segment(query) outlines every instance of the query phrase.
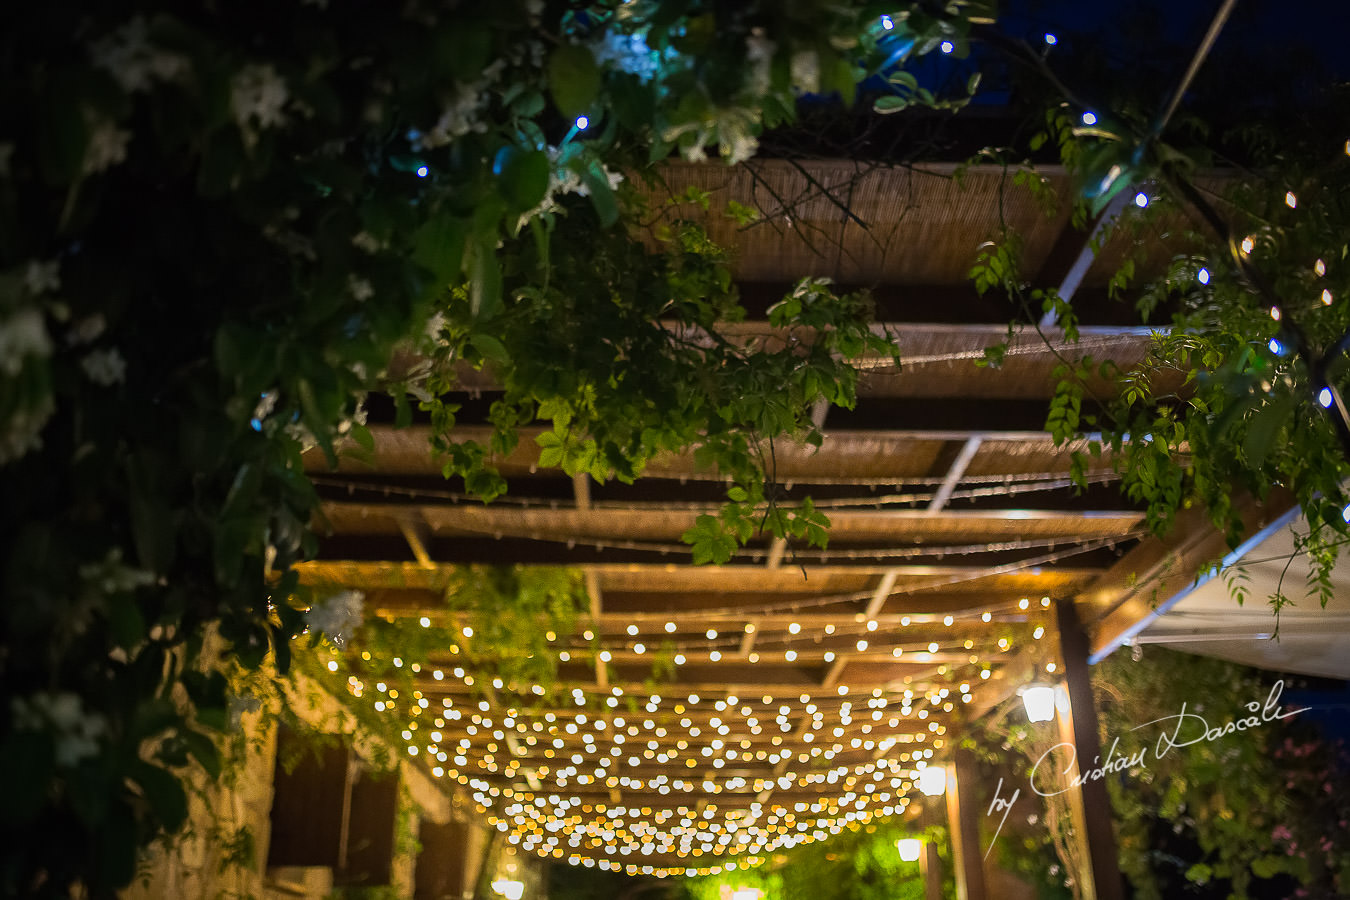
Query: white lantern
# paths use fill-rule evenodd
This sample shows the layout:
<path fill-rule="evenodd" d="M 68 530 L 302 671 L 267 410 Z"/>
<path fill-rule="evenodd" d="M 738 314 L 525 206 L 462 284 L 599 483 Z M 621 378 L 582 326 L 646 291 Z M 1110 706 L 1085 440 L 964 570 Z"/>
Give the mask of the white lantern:
<path fill-rule="evenodd" d="M 492 883 L 493 890 L 500 894 L 508 900 L 521 900 L 524 890 L 524 886 L 523 882 L 507 879 L 500 879 Z"/>
<path fill-rule="evenodd" d="M 919 772 L 919 789 L 925 796 L 940 796 L 945 792 L 947 784 L 947 775 L 945 767 L 930 765 Z"/>
<path fill-rule="evenodd" d="M 911 838 L 897 840 L 897 848 L 901 860 L 905 862 L 914 862 L 919 860 L 922 850 L 923 845 L 921 839 Z"/>
<path fill-rule="evenodd" d="M 1020 692 L 1029 721 L 1033 723 L 1053 720 L 1055 713 L 1055 688 L 1045 685 L 1029 685 Z"/>
<path fill-rule="evenodd" d="M 732 900 L 761 900 L 763 894 L 759 889 L 750 887 L 742 887 L 735 890 L 732 894 Z"/>

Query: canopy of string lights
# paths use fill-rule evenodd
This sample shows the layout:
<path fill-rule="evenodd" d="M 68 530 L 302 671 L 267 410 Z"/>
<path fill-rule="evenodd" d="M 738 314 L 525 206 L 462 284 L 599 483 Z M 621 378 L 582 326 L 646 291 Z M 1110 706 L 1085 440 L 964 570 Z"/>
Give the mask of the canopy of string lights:
<path fill-rule="evenodd" d="M 840 284 L 872 287 L 879 323 L 898 341 L 903 369 L 879 362 L 865 375 L 856 409 L 821 412 L 822 447 L 776 446 L 774 474 L 785 497 L 809 496 L 831 519 L 829 547 L 813 549 L 770 539 L 753 540 L 728 566 L 695 567 L 680 537 L 700 512 L 716 511 L 724 485 L 690 457 L 659 458 L 635 485 L 600 484 L 540 465 L 530 432 L 500 465 L 511 493 L 486 507 L 441 478 L 423 424 L 401 429 L 373 419 L 374 453 L 330 471 L 315 457 L 312 474 L 324 497 L 330 535 L 303 577 L 362 590 L 373 614 L 447 627 L 456 639 L 425 657 L 366 661 L 409 668 L 418 679 L 411 697 L 353 674 L 347 688 L 402 724 L 407 752 L 474 805 L 512 844 L 552 859 L 636 873 L 698 873 L 760 860 L 769 853 L 910 807 L 922 768 L 942 764 L 965 723 L 1062 667 L 1055 630 L 1055 602 L 1070 602 L 1108 638 L 1169 549 L 1147 535 L 1142 513 L 1116 491 L 1109 457 L 1092 458 L 1084 491 L 1069 486 L 1072 445 L 1056 445 L 1043 426 L 1056 363 L 1088 352 L 1127 367 L 1147 353 L 1148 331 L 1122 324 L 1128 313 L 1108 301 L 1105 286 L 1124 250 L 1113 241 L 1093 252 L 1089 233 L 1073 228 L 1066 203 L 1054 216 L 996 169 L 971 169 L 957 186 L 950 166 L 917 168 L 759 159 L 737 169 L 676 163 L 664 171 L 673 195 L 693 186 L 759 209 L 753 228 L 709 219 L 711 236 L 737 250 L 736 277 L 751 317 L 793 276 L 828 275 Z M 443 602 L 458 566 L 574 566 L 582 572 L 591 607 L 574 634 L 547 633 L 559 683 L 550 688 L 493 677 L 483 664 L 497 652 Z M 1051 321 L 1014 326 L 1001 368 L 979 366 L 985 347 L 1007 336 L 1009 311 L 967 286 L 971 253 L 1003 224 L 1022 234 L 1028 269 L 1074 297 L 1082 324 L 1078 343 L 1068 342 Z M 489 376 L 465 371 L 460 425 L 471 433 L 494 393 Z M 1157 246 L 1168 222 L 1157 221 L 1142 237 Z M 735 326 L 773 338 L 766 321 Z M 1066 191 L 1068 178 L 1050 169 L 1050 188 Z"/>

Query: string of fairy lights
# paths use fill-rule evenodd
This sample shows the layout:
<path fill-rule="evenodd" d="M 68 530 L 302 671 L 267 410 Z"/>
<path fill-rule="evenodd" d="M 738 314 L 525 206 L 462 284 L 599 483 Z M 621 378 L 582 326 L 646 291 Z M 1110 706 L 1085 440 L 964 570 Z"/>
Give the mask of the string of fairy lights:
<path fill-rule="evenodd" d="M 985 649 L 961 634 L 941 641 L 901 641 L 906 624 L 884 630 L 876 617 L 821 626 L 823 635 L 851 642 L 848 653 L 870 645 L 899 659 L 937 664 L 858 694 L 846 683 L 785 693 L 765 683 L 757 696 L 741 696 L 730 684 L 698 689 L 671 683 L 660 694 L 648 686 L 560 685 L 554 693 L 537 684 L 519 685 L 490 674 L 493 648 L 475 646 L 472 626 L 455 624 L 459 637 L 442 651 L 420 661 L 376 658 L 366 649 L 347 680 L 347 690 L 379 714 L 400 718 L 406 753 L 432 773 L 469 791 L 476 807 L 512 846 L 568 863 L 636 874 L 699 874 L 756 863 L 775 850 L 817 840 L 906 809 L 919 772 L 943 749 L 953 714 L 973 699 L 972 687 L 993 676 L 997 665 L 1044 637 L 1050 597 L 1017 601 L 1021 622 L 980 612 L 977 620 L 1001 632 Z M 582 633 L 592 663 L 635 651 L 645 632 L 632 624 L 618 634 Z M 702 641 L 708 662 L 739 655 L 727 642 L 742 635 L 707 628 Z M 772 636 L 778 658 L 790 662 L 790 643 L 820 638 L 793 621 Z M 677 668 L 690 662 L 697 641 L 685 638 L 673 620 L 649 631 L 675 639 Z M 572 637 L 549 633 L 559 664 L 583 654 Z M 374 674 L 392 669 L 412 673 L 416 687 L 407 695 Z M 944 630 L 973 617 L 964 613 L 937 618 Z M 749 664 L 771 656 L 752 651 L 738 657 Z M 336 656 L 327 667 L 339 671 Z"/>
<path fill-rule="evenodd" d="M 988 486 L 956 488 L 948 496 L 949 501 L 1059 490 L 1076 487 L 1080 484 L 1064 477 L 1062 471 L 1009 474 L 963 474 L 962 483 L 984 484 Z M 398 498 L 459 504 L 481 505 L 481 499 L 467 493 L 430 487 L 391 484 L 349 476 L 328 476 L 315 474 L 311 479 L 315 485 L 342 490 L 353 496 L 358 492 L 376 494 L 384 498 Z M 880 493 L 875 492 L 855 497 L 822 498 L 814 503 L 821 510 L 895 506 L 926 506 L 938 495 L 936 490 Z M 492 501 L 497 505 L 556 510 L 572 508 L 570 501 L 548 498 L 506 494 Z M 600 500 L 593 503 L 594 508 L 609 511 L 630 512 L 650 509 L 650 504 Z M 1083 485 L 1107 484 L 1118 481 L 1120 476 L 1111 470 L 1085 473 Z M 662 502 L 662 508 L 673 510 L 708 510 L 708 502 L 670 500 Z M 910 479 L 917 484 L 941 484 L 941 479 Z M 895 485 L 894 479 L 873 479 L 876 485 Z M 868 481 L 850 477 L 848 484 L 855 485 Z M 710 477 L 698 480 L 717 480 Z"/>

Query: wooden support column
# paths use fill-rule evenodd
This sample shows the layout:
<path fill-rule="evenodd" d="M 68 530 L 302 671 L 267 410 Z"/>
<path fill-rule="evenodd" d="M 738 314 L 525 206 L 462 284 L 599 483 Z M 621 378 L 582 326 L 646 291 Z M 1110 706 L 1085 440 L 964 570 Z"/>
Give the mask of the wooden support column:
<path fill-rule="evenodd" d="M 1088 663 L 1090 644 L 1072 600 L 1059 600 L 1056 605 L 1062 655 L 1065 667 L 1064 689 L 1068 700 L 1068 708 L 1059 710 L 1060 739 L 1076 748 L 1077 775 L 1102 756 L 1097 715 L 1091 687 Z M 1082 887 L 1084 900 L 1124 900 L 1123 881 L 1119 870 L 1111 816 L 1110 801 L 1104 780 L 1088 779 L 1078 788 L 1070 788 L 1078 841 L 1085 843 L 1085 858 L 1090 870 Z"/>
<path fill-rule="evenodd" d="M 975 761 L 970 751 L 958 748 L 953 755 L 948 772 L 947 797 L 948 819 L 953 851 L 957 900 L 986 900 L 983 866 L 983 855 L 980 850 L 979 829 L 980 807 L 975 795 Z"/>
<path fill-rule="evenodd" d="M 942 900 L 942 878 L 941 863 L 936 845 L 930 841 L 925 841 L 920 857 L 920 869 L 924 884 L 924 900 Z"/>

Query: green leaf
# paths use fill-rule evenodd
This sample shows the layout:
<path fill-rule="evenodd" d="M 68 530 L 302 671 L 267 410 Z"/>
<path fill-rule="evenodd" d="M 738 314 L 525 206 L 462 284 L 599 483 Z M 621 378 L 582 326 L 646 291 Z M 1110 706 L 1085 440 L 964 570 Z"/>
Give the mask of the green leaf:
<path fill-rule="evenodd" d="M 138 558 L 142 566 L 154 573 L 166 573 L 175 558 L 176 540 L 174 517 L 168 504 L 155 488 L 156 473 L 143 459 L 131 459 L 128 464 L 129 497 L 133 538 Z"/>
<path fill-rule="evenodd" d="M 413 261 L 432 272 L 437 281 L 437 291 L 458 278 L 461 272 L 468 226 L 468 222 L 462 218 L 443 211 L 434 215 L 419 228 L 413 238 Z"/>
<path fill-rule="evenodd" d="M 537 436 L 535 440 L 541 449 L 538 465 L 546 468 L 561 467 L 566 455 L 566 447 L 563 440 L 556 432 L 546 431 Z"/>
<path fill-rule="evenodd" d="M 508 365 L 511 361 L 509 353 L 500 340 L 491 335 L 479 332 L 469 336 L 468 343 L 484 358 L 503 365 Z"/>
<path fill-rule="evenodd" d="M 500 150 L 494 163 L 494 171 L 501 180 L 501 192 L 511 206 L 518 211 L 530 210 L 542 201 L 548 188 L 550 169 L 550 160 L 544 151 L 523 151 L 508 145 Z"/>
<path fill-rule="evenodd" d="M 111 637 L 117 646 L 125 649 L 134 648 L 146 637 L 146 624 L 136 601 L 131 595 L 121 594 L 107 598 Z"/>
<path fill-rule="evenodd" d="M 475 321 L 480 322 L 490 320 L 502 310 L 502 273 L 495 249 L 495 240 L 490 243 L 481 235 L 475 235 L 470 245 L 469 288 L 471 312 Z"/>
<path fill-rule="evenodd" d="M 912 105 L 912 101 L 904 97 L 893 95 L 886 95 L 877 99 L 874 104 L 874 110 L 879 113 L 887 114 L 897 112 L 907 108 Z"/>
<path fill-rule="evenodd" d="M 704 565 L 710 563 L 722 564 L 730 560 L 736 549 L 736 539 L 726 532 L 723 524 L 717 517 L 704 513 L 697 518 L 694 526 L 683 533 L 681 538 L 684 542 L 692 545 L 692 560 L 695 565 Z"/>
<path fill-rule="evenodd" d="M 129 776 L 139 785 L 152 813 L 169 833 L 175 832 L 187 818 L 187 797 L 182 785 L 177 777 L 163 768 L 138 760 L 133 764 Z"/>
<path fill-rule="evenodd" d="M 366 453 L 374 453 L 375 443 L 373 435 L 368 426 L 358 423 L 353 423 L 351 427 L 350 434 L 352 438 Z"/>
<path fill-rule="evenodd" d="M 328 424 L 330 420 L 319 404 L 312 382 L 307 378 L 301 378 L 297 384 L 301 408 L 303 416 L 324 454 L 330 468 L 337 468 L 337 458 Z"/>
<path fill-rule="evenodd" d="M 1278 438 L 1283 432 L 1292 404 L 1288 395 L 1282 395 L 1260 407 L 1252 414 L 1243 443 L 1243 451 L 1249 465 L 1255 470 L 1264 465 L 1270 452 L 1275 446 Z"/>
<path fill-rule="evenodd" d="M 1189 868 L 1185 873 L 1185 877 L 1188 881 L 1199 884 L 1205 884 L 1209 882 L 1213 875 L 1213 870 L 1210 866 L 1203 863 L 1196 863 Z"/>
<path fill-rule="evenodd" d="M 600 72 L 590 51 L 583 47 L 571 44 L 563 44 L 556 48 L 550 58 L 548 66 L 549 89 L 555 105 L 568 120 L 587 112 L 599 91 L 601 83 Z"/>
<path fill-rule="evenodd" d="M 588 188 L 592 204 L 604 227 L 612 226 L 618 219 L 619 211 L 617 202 L 614 192 L 604 171 L 598 163 L 593 163 L 582 171 L 582 179 Z"/>
<path fill-rule="evenodd" d="M 189 752 L 209 775 L 214 779 L 219 777 L 222 770 L 222 766 L 220 753 L 214 741 L 208 735 L 189 729 L 184 729 L 181 736 Z"/>

